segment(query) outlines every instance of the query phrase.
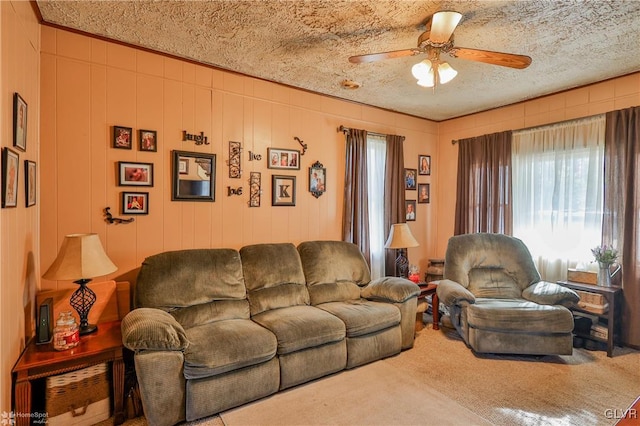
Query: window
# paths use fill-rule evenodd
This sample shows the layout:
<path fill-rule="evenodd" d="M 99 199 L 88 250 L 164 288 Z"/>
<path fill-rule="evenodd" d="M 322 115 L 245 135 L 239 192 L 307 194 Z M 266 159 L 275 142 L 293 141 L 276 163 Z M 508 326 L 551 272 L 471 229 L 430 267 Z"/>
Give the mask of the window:
<path fill-rule="evenodd" d="M 385 242 L 384 217 L 384 187 L 386 152 L 386 141 L 384 137 L 372 135 L 367 135 L 368 194 L 369 225 L 371 266 L 371 278 L 374 279 L 385 275 L 385 250 L 384 246 Z"/>
<path fill-rule="evenodd" d="M 600 244 L 601 239 L 604 185 L 604 142 L 605 116 L 600 116 L 587 119 L 522 131 L 513 132 L 512 155 L 513 187 L 513 235 L 521 239 L 528 247 L 543 279 L 552 282 L 566 278 L 567 267 L 572 266 L 579 262 L 588 263 L 592 260 L 590 249 Z"/>

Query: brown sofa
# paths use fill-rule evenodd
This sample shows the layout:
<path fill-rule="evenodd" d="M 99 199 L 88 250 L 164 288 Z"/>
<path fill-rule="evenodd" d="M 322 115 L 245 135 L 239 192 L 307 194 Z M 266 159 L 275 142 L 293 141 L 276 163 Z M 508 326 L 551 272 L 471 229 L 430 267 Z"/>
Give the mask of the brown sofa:
<path fill-rule="evenodd" d="M 295 246 L 287 243 L 250 245 L 239 249 L 199 249 L 168 252 L 149 257 L 143 263 L 135 286 L 134 309 L 122 320 L 123 344 L 135 352 L 134 359 L 146 418 L 152 425 L 169 425 L 209 416 L 308 381 L 392 355 L 412 346 L 418 287 L 408 280 L 388 277 L 371 281 L 367 264 L 356 245 L 337 241 L 312 241 Z"/>

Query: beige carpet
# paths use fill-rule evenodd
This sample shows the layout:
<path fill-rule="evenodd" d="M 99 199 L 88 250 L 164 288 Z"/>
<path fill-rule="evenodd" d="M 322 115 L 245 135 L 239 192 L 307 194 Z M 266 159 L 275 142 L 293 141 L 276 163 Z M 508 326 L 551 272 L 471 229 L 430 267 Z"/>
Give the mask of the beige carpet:
<path fill-rule="evenodd" d="M 478 355 L 469 350 L 455 332 L 446 328 L 436 331 L 429 326 L 418 333 L 414 348 L 393 357 L 315 381 L 207 419 L 188 424 L 207 426 L 284 425 L 353 425 L 376 424 L 399 425 L 489 424 L 502 425 L 613 425 L 621 414 L 640 393 L 640 352 L 625 348 L 615 348 L 614 358 L 607 358 L 606 352 L 575 349 L 572 356 L 546 356 L 542 357 Z M 126 421 L 126 426 L 145 426 L 144 418 Z"/>

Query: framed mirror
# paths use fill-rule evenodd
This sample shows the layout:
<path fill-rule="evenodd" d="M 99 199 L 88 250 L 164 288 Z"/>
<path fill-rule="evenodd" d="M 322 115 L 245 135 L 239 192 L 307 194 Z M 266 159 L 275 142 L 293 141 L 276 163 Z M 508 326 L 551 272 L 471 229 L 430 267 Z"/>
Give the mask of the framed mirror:
<path fill-rule="evenodd" d="M 215 178 L 216 156 L 215 154 L 173 150 L 172 153 L 173 174 L 172 179 L 172 201 L 215 201 Z"/>

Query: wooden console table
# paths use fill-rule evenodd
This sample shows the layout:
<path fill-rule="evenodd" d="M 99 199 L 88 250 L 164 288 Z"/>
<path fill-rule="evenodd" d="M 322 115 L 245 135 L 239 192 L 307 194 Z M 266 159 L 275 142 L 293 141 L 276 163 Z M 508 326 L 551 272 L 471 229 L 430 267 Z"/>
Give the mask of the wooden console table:
<path fill-rule="evenodd" d="M 31 381 L 88 367 L 105 362 L 112 362 L 112 376 L 114 416 L 114 424 L 118 425 L 124 422 L 124 372 L 123 347 L 121 334 L 120 321 L 98 324 L 98 331 L 92 334 L 81 336 L 80 344 L 71 350 L 59 351 L 54 350 L 52 344 L 36 345 L 33 338 L 25 349 L 12 370 L 13 379 L 15 383 L 14 393 L 16 420 L 16 425 L 30 425 L 32 403 Z"/>

